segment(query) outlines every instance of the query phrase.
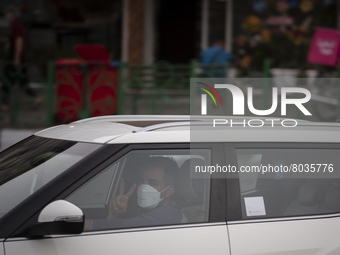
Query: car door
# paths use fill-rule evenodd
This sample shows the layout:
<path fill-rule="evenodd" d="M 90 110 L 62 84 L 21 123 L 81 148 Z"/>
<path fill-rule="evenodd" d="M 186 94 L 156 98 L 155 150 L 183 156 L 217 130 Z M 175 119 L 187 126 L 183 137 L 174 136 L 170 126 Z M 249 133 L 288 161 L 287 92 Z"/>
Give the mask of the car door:
<path fill-rule="evenodd" d="M 288 254 L 292 255 L 331 254 L 339 254 L 340 250 L 339 240 L 340 236 L 338 229 L 340 222 L 340 182 L 338 168 L 340 164 L 338 155 L 340 151 L 338 145 L 322 144 L 237 144 L 227 146 L 229 150 L 234 152 L 230 159 L 238 169 L 238 179 L 229 182 L 235 186 L 229 186 L 226 190 L 237 189 L 239 193 L 238 200 L 234 199 L 234 208 L 228 203 L 228 210 L 233 212 L 228 220 L 228 228 L 231 246 L 231 255 L 246 254 Z M 320 163 L 323 171 L 311 170 Z M 279 169 L 287 169 L 287 171 L 279 171 Z M 297 171 L 291 171 L 296 167 Z"/>
<path fill-rule="evenodd" d="M 66 200 L 81 208 L 85 216 L 85 231 L 79 235 L 47 236 L 37 239 L 31 239 L 24 236 L 20 236 L 7 239 L 5 245 L 6 255 L 23 254 L 112 254 L 116 253 L 131 254 L 180 254 L 184 253 L 205 254 L 209 253 L 218 254 L 229 254 L 229 240 L 224 219 L 224 200 L 220 196 L 224 196 L 224 179 L 213 179 L 210 174 L 200 172 L 199 176 L 192 173 L 195 165 L 211 164 L 216 160 L 214 155 L 215 147 L 206 145 L 190 150 L 189 145 L 163 144 L 161 145 L 130 145 L 120 152 L 120 156 L 100 170 L 96 169 L 96 174 L 90 174 L 75 182 L 73 186 L 56 198 Z M 149 162 L 153 162 L 155 168 L 157 159 L 167 165 L 170 161 L 176 173 L 173 184 L 171 174 L 166 174 L 162 167 L 162 178 L 166 178 L 165 189 L 159 190 L 160 203 L 154 208 L 140 208 L 139 181 L 144 178 L 145 173 L 152 172 Z M 122 215 L 113 211 L 112 202 L 120 195 L 129 196 L 127 205 Z M 162 204 L 162 200 L 168 203 Z"/>

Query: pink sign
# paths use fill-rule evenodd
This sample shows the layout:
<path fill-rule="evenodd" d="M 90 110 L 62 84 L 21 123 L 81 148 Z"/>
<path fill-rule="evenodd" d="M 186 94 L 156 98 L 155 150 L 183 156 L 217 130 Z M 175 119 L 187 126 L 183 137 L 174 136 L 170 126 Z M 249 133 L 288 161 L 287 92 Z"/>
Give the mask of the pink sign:
<path fill-rule="evenodd" d="M 312 43 L 309 52 L 307 60 L 309 62 L 326 65 L 333 66 L 337 66 L 339 58 L 340 50 L 340 31 L 336 30 L 321 28 L 317 28 L 315 31 Z"/>

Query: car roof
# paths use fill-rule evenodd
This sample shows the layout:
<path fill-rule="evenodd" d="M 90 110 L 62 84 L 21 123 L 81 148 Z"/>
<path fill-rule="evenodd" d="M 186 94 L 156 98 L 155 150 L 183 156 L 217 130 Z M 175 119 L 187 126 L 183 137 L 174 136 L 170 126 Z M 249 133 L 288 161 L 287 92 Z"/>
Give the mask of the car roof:
<path fill-rule="evenodd" d="M 282 121 L 287 121 L 292 119 L 260 117 L 202 116 L 176 115 L 117 115 L 113 116 L 103 116 L 90 118 L 73 122 L 69 124 L 56 126 L 37 132 L 36 136 L 67 140 L 105 144 L 106 143 L 161 143 L 214 142 L 299 142 L 340 143 L 340 123 L 330 123 L 312 122 L 293 119 L 298 124 L 294 127 L 286 127 L 281 125 Z M 235 125 L 217 125 L 213 127 L 213 120 L 217 119 L 224 121 L 234 121 Z M 251 127 L 241 124 L 249 121 L 265 124 L 261 127 Z"/>

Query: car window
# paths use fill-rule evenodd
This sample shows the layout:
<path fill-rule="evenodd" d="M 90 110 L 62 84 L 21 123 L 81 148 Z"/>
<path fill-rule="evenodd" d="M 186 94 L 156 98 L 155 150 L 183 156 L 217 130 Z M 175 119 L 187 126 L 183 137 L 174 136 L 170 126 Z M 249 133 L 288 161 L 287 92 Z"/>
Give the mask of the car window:
<path fill-rule="evenodd" d="M 1 206 L 0 213 L 0 218 L 20 203 L 63 172 L 100 147 L 101 145 L 85 143 L 79 143 L 75 142 L 44 138 L 33 136 L 2 152 L 0 156 L 0 202 Z"/>
<path fill-rule="evenodd" d="M 340 180 L 339 176 L 340 158 L 340 150 L 336 149 L 294 149 L 273 148 L 269 149 L 236 149 L 238 167 L 242 210 L 242 218 L 246 219 L 257 218 L 283 217 L 294 216 L 303 216 L 324 214 L 340 212 Z"/>
<path fill-rule="evenodd" d="M 70 195 L 66 199 L 81 208 L 85 214 L 86 222 L 85 227 L 86 231 L 109 229 L 180 224 L 208 221 L 210 180 L 209 176 L 197 178 L 192 175 L 192 164 L 210 163 L 210 150 L 197 150 L 196 153 L 191 150 L 136 150 L 132 151 L 109 166 L 87 182 Z"/>

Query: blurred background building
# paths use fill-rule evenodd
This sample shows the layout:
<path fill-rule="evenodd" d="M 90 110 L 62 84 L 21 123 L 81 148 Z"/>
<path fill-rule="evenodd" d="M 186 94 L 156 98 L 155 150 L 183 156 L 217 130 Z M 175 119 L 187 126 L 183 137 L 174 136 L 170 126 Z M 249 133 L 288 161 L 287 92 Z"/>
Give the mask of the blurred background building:
<path fill-rule="evenodd" d="M 16 102 L 9 112 L 0 112 L 0 127 L 10 127 L 41 128 L 58 122 L 54 117 L 58 95 L 53 88 L 48 92 L 48 86 L 55 86 L 55 73 L 51 74 L 52 63 L 59 59 L 80 59 L 75 48 L 78 44 L 99 44 L 106 48 L 110 56 L 110 63 L 114 62 L 120 73 L 118 79 L 120 94 L 114 100 L 121 100 L 117 113 L 138 114 L 156 113 L 189 114 L 188 98 L 190 77 L 199 77 L 200 53 L 218 39 L 224 40 L 225 49 L 234 56 L 233 61 L 229 63 L 227 76 L 252 77 L 263 77 L 266 60 L 270 60 L 270 69 L 293 70 L 295 77 L 308 77 L 308 70 L 314 70 L 313 76 L 337 77 L 337 68 L 308 63 L 306 59 L 315 28 L 322 27 L 336 29 L 340 28 L 340 2 L 335 0 L 151 0 L 1 0 L 0 10 L 4 10 L 7 5 L 14 5 L 21 11 L 21 17 L 28 29 L 27 45 L 29 85 L 44 95 L 44 104 L 38 109 L 32 109 L 31 113 L 23 113 L 30 108 Z M 7 39 L 9 25 L 3 16 L 0 20 L 0 60 L 3 65 L 4 53 L 3 49 Z M 332 121 L 336 118 L 336 103 L 332 105 L 323 105 L 322 111 L 332 111 L 328 119 Z M 160 108 L 157 98 L 164 104 Z M 332 87 L 330 94 L 334 95 Z"/>
<path fill-rule="evenodd" d="M 215 38 L 225 39 L 226 49 L 234 53 L 238 46 L 240 37 L 246 39 L 253 51 L 255 68 L 261 66 L 256 63 L 267 56 L 273 58 L 273 66 L 298 68 L 305 63 L 306 56 L 312 35 L 315 27 L 337 28 L 339 24 L 338 15 L 339 3 L 335 0 L 241 0 L 237 1 L 229 0 L 125 0 L 1 0 L 0 7 L 3 11 L 7 5 L 16 5 L 21 10 L 21 18 L 30 30 L 28 34 L 29 58 L 30 63 L 37 65 L 45 65 L 47 61 L 63 58 L 77 58 L 74 48 L 78 44 L 103 44 L 111 54 L 112 59 L 122 61 L 130 65 L 149 64 L 164 60 L 174 63 L 187 63 L 193 59 L 198 59 L 200 50 L 208 47 Z M 8 25 L 3 17 L 0 21 L 1 31 L 1 41 L 4 45 L 7 38 L 7 31 Z"/>

